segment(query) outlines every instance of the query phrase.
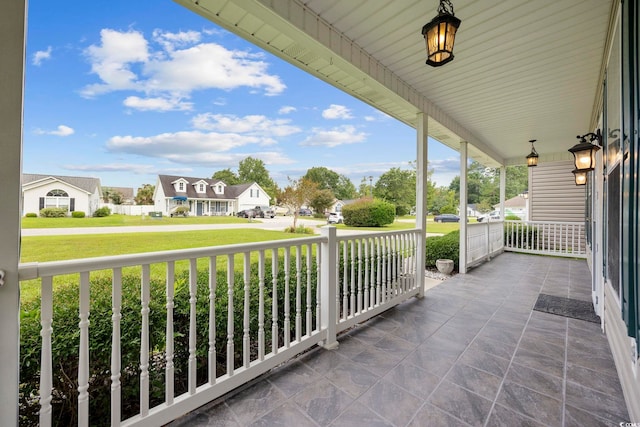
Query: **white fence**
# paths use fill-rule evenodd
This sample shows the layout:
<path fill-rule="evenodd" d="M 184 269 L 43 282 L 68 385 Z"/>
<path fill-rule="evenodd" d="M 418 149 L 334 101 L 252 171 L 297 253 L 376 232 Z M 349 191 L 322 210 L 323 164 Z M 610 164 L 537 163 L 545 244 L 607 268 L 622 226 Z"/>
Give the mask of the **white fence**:
<path fill-rule="evenodd" d="M 60 420 L 60 405 L 74 408 L 74 415 L 66 422 L 86 426 L 110 419 L 111 425 L 163 425 L 243 384 L 316 344 L 332 348 L 337 345 L 336 333 L 365 320 L 421 292 L 422 275 L 416 275 L 418 247 L 423 241 L 418 230 L 371 234 L 337 238 L 335 227 L 324 227 L 321 236 L 279 241 L 20 265 L 20 281 L 35 280 L 41 291 L 40 330 L 41 340 L 40 383 L 34 407 L 39 409 L 39 426 L 50 426 L 53 419 Z M 78 343 L 56 341 L 56 325 L 64 320 L 54 317 L 56 293 L 66 287 L 77 292 L 77 307 L 73 308 L 80 320 L 75 331 Z M 70 360 L 77 366 L 77 375 L 59 371 L 59 367 Z M 102 386 L 105 413 L 97 416 L 97 396 Z M 98 298 L 108 301 L 106 311 L 95 313 Z M 74 386 L 68 393 L 58 389 L 65 380 Z M 60 346 L 70 348 L 64 361 L 60 360 Z"/>
<path fill-rule="evenodd" d="M 147 215 L 151 212 L 156 211 L 155 205 L 117 205 L 110 203 L 101 203 L 101 207 L 104 206 L 109 207 L 109 208 L 113 214 L 128 215 L 136 216 Z"/>
<path fill-rule="evenodd" d="M 487 221 L 489 222 L 479 223 L 467 224 L 467 266 L 474 266 L 500 253 L 504 250 L 504 242 L 503 221 Z"/>
<path fill-rule="evenodd" d="M 505 250 L 509 251 L 547 255 L 581 258 L 587 258 L 584 222 L 563 222 L 531 221 L 527 222 L 515 221 L 505 221 Z"/>

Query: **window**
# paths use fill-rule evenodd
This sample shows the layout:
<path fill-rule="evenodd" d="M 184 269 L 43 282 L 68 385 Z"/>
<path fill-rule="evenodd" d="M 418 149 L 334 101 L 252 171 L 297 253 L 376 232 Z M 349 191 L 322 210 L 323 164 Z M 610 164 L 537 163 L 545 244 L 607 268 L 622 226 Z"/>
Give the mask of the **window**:
<path fill-rule="evenodd" d="M 202 193 L 203 191 L 204 193 L 204 184 L 200 183 L 199 185 L 199 189 L 198 191 Z"/>
<path fill-rule="evenodd" d="M 45 208 L 59 208 L 69 210 L 70 200 L 68 193 L 63 190 L 55 189 L 48 192 L 45 198 L 44 205 Z"/>
<path fill-rule="evenodd" d="M 180 182 L 178 186 L 178 190 L 180 191 L 184 191 L 184 183 L 182 182 Z"/>

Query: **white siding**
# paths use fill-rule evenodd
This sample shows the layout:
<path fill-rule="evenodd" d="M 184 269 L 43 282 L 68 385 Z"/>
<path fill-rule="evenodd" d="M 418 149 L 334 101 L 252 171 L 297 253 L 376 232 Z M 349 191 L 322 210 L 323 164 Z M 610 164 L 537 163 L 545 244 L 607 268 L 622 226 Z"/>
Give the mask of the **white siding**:
<path fill-rule="evenodd" d="M 576 186 L 572 172 L 573 168 L 573 161 L 558 161 L 560 162 L 542 163 L 531 169 L 529 195 L 531 214 L 530 221 L 556 221 L 579 222 L 585 220 L 585 186 Z"/>
<path fill-rule="evenodd" d="M 98 202 L 92 199 L 96 195 L 90 195 L 86 192 L 67 185 L 58 181 L 54 181 L 38 187 L 23 191 L 23 215 L 27 213 L 39 213 L 39 205 L 40 197 L 45 197 L 48 192 L 55 189 L 59 189 L 68 193 L 69 197 L 75 199 L 75 205 L 74 210 L 83 212 L 90 217 L 97 206 Z"/>

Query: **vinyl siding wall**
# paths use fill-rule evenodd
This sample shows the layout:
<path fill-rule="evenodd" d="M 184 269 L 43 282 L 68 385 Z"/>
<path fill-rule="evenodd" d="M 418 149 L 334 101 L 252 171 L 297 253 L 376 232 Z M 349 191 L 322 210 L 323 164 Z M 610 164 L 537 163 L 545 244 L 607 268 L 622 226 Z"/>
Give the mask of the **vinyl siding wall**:
<path fill-rule="evenodd" d="M 575 186 L 574 175 L 570 172 L 574 169 L 573 161 L 559 161 L 548 163 L 541 162 L 537 167 L 530 168 L 530 184 L 529 195 L 531 215 L 529 220 L 538 221 L 584 222 L 585 218 L 585 186 Z"/>

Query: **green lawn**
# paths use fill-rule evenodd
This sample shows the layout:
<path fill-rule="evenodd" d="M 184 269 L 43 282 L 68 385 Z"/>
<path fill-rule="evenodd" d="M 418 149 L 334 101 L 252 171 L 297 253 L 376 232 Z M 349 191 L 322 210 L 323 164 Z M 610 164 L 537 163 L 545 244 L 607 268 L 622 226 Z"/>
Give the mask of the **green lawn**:
<path fill-rule="evenodd" d="M 138 216 L 120 215 L 115 214 L 106 217 L 96 218 L 91 217 L 81 218 L 73 218 L 69 217 L 59 218 L 22 218 L 22 228 L 65 228 L 131 226 L 175 225 L 196 224 L 215 224 L 246 223 L 247 219 L 230 216 L 192 217 L 180 218 L 163 217 L 159 219 Z"/>

